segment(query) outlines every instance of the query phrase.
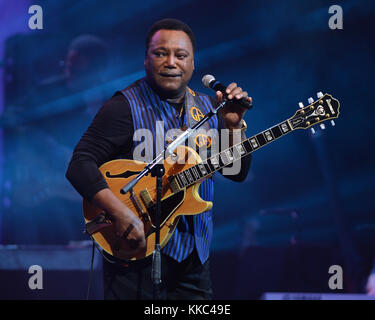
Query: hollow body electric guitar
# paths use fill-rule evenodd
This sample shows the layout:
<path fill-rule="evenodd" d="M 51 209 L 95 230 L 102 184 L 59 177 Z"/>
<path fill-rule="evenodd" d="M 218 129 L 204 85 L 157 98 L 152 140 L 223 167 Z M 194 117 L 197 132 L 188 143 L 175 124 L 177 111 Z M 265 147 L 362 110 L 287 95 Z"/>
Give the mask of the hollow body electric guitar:
<path fill-rule="evenodd" d="M 338 101 L 329 94 L 318 93 L 318 100 L 314 101 L 310 98 L 309 105 L 305 107 L 300 102 L 300 109 L 290 118 L 225 150 L 203 161 L 193 149 L 180 145 L 172 155 L 164 160 L 165 173 L 163 180 L 160 226 L 160 241 L 161 247 L 165 246 L 175 230 L 181 215 L 195 215 L 211 209 L 213 203 L 202 200 L 197 192 L 201 182 L 222 168 L 230 165 L 234 162 L 273 141 L 297 129 L 307 129 L 317 124 L 329 120 L 333 123 L 333 119 L 338 117 L 340 105 Z M 104 211 L 83 200 L 83 209 L 86 226 L 86 232 L 91 235 L 103 250 L 114 257 L 125 260 L 137 260 L 145 258 L 154 252 L 155 232 L 154 218 L 156 207 L 156 193 L 155 178 L 148 175 L 142 178 L 128 194 L 121 194 L 121 189 L 140 172 L 144 169 L 147 164 L 139 161 L 121 159 L 107 162 L 99 168 L 112 192 L 128 207 L 135 213 L 144 224 L 147 245 L 145 250 L 136 256 L 130 256 L 128 244 L 124 238 L 118 236 L 110 218 Z"/>

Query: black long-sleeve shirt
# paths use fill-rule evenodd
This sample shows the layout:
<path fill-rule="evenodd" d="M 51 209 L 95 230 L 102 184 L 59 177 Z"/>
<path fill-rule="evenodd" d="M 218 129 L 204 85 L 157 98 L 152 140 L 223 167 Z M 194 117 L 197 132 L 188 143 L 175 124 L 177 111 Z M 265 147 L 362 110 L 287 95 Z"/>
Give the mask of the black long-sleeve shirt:
<path fill-rule="evenodd" d="M 132 158 L 133 136 L 134 132 L 131 109 L 128 101 L 125 96 L 118 92 L 104 104 L 95 117 L 93 121 L 76 146 L 66 174 L 67 178 L 84 199 L 91 200 L 96 193 L 103 189 L 109 187 L 98 168 L 106 162 L 118 158 Z M 234 181 L 243 181 L 246 177 L 249 170 L 251 159 L 251 155 L 241 158 L 241 171 L 236 175 L 225 176 Z M 224 120 L 219 113 L 219 129 L 225 128 Z"/>

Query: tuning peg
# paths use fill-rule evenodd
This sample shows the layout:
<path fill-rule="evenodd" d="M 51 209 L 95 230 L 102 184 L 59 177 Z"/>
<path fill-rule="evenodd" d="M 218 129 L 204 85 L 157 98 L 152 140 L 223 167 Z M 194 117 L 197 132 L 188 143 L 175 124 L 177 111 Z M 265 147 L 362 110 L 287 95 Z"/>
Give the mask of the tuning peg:
<path fill-rule="evenodd" d="M 323 97 L 323 93 L 322 92 L 318 92 L 317 95 L 318 98 L 322 98 Z"/>
<path fill-rule="evenodd" d="M 311 97 L 309 98 L 308 99 L 309 104 L 312 104 L 314 101 L 315 100 Z"/>
<path fill-rule="evenodd" d="M 312 128 L 311 129 L 312 134 L 315 134 L 315 130 L 316 129 Z"/>
<path fill-rule="evenodd" d="M 298 104 L 300 108 L 303 108 L 304 106 L 302 102 L 298 102 L 300 103 Z"/>
<path fill-rule="evenodd" d="M 325 126 L 322 122 L 320 125 L 320 128 L 323 130 L 325 130 Z"/>
<path fill-rule="evenodd" d="M 335 124 L 334 120 L 332 120 L 330 121 L 332 126 L 335 126 Z"/>

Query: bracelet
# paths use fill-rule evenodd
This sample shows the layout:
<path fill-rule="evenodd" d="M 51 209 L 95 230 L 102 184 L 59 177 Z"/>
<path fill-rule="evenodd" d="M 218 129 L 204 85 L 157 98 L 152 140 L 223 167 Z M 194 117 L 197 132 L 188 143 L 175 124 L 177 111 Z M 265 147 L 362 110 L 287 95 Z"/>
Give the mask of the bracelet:
<path fill-rule="evenodd" d="M 241 132 L 241 133 L 245 131 L 246 131 L 247 127 L 247 125 L 244 119 L 241 119 L 241 128 L 235 129 L 229 129 L 229 134 L 233 134 L 233 130 L 240 130 Z"/>

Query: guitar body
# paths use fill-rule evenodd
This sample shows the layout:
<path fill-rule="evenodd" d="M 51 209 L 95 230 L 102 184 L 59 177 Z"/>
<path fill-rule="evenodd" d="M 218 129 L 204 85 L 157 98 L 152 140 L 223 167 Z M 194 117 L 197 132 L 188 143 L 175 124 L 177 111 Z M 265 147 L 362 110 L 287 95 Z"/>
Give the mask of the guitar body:
<path fill-rule="evenodd" d="M 153 253 L 155 244 L 154 214 L 156 199 L 156 178 L 149 174 L 141 179 L 135 186 L 132 193 L 122 194 L 121 189 L 139 173 L 144 169 L 147 164 L 139 161 L 122 159 L 107 162 L 99 168 L 109 187 L 116 197 L 135 213 L 144 224 L 146 239 L 146 250 L 136 256 L 128 256 L 129 248 L 125 240 L 117 235 L 114 226 L 104 211 L 91 204 L 87 200 L 83 200 L 83 211 L 87 230 L 104 251 L 117 258 L 127 260 L 137 260 L 145 258 Z M 170 177 L 201 162 L 199 155 L 190 147 L 180 146 L 175 150 L 176 157 L 171 156 L 164 160 L 165 173 L 163 177 L 162 204 L 162 215 L 160 219 L 161 226 L 160 231 L 160 243 L 161 247 L 165 246 L 175 229 L 181 215 L 195 215 L 211 209 L 213 203 L 202 200 L 198 193 L 200 182 L 173 193 L 170 184 Z M 91 227 L 91 232 L 87 229 L 87 225 Z"/>

